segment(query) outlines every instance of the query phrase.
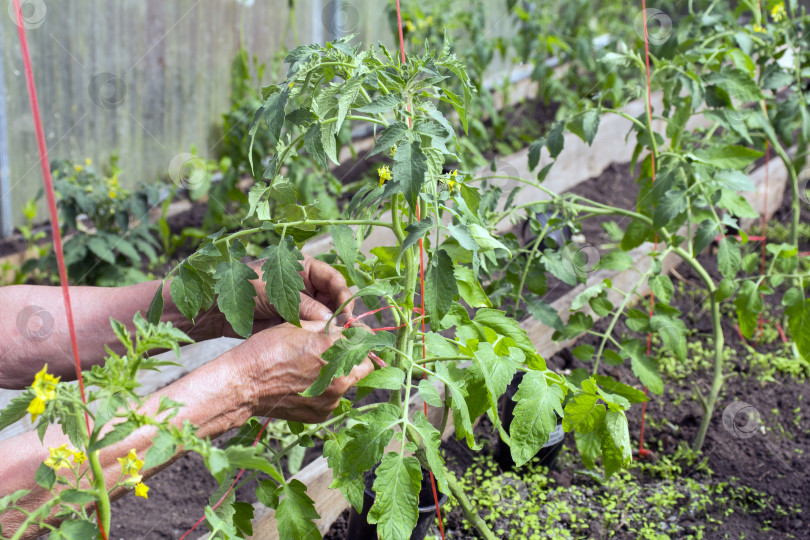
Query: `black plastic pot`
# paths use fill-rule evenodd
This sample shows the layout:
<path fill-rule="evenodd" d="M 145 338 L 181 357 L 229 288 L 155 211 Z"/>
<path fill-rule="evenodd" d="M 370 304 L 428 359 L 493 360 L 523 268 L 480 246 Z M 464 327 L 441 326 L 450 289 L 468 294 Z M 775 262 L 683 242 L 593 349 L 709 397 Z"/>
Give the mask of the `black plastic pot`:
<path fill-rule="evenodd" d="M 535 457 L 539 458 L 539 464 L 549 468 L 553 468 L 564 442 L 564 432 L 559 418 L 555 429 L 551 434 L 548 441 L 539 451 Z M 509 432 L 514 415 L 516 402 L 511 399 L 517 391 L 520 383 L 523 379 L 525 372 L 518 372 L 501 399 L 499 410 L 500 419 L 505 429 Z M 504 441 L 499 439 L 495 452 L 495 458 L 502 470 L 512 470 L 515 465 L 510 448 Z"/>
<path fill-rule="evenodd" d="M 571 240 L 571 230 L 568 226 L 550 230 L 540 243 L 541 250 L 548 248 L 554 248 L 559 249 Z M 537 239 L 537 235 L 532 230 L 530 224 L 530 220 L 527 219 L 524 223 L 522 229 L 522 233 L 524 245 L 530 245 Z M 541 212 L 536 214 L 535 218 L 540 223 L 541 227 L 545 227 L 551 218 L 551 214 Z"/>
<path fill-rule="evenodd" d="M 372 472 L 366 473 L 363 510 L 360 514 L 353 506 L 351 509 L 346 540 L 378 540 L 376 524 L 368 524 L 368 514 L 375 499 L 375 494 L 372 487 L 376 475 Z M 422 481 L 419 496 L 418 518 L 416 526 L 410 537 L 410 540 L 424 540 L 437 513 L 428 470 L 422 469 Z M 447 495 L 439 492 L 439 506 L 444 505 L 448 499 Z"/>

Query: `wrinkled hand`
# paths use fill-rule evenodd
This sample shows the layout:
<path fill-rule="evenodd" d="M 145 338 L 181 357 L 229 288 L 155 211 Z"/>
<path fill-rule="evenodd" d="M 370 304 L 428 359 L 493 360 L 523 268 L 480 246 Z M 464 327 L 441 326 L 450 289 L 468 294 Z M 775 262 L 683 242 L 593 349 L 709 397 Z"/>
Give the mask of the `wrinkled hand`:
<path fill-rule="evenodd" d="M 236 380 L 253 415 L 270 417 L 309 423 L 318 423 L 326 420 L 337 406 L 343 394 L 374 369 L 368 357 L 347 376 L 336 378 L 320 396 L 306 398 L 299 395 L 315 381 L 324 363 L 320 355 L 341 337 L 341 332 L 333 327 L 329 334 L 324 333 L 325 322 L 302 321 L 302 329 L 287 323 L 259 332 L 218 360 L 224 362 L 223 366 Z"/>

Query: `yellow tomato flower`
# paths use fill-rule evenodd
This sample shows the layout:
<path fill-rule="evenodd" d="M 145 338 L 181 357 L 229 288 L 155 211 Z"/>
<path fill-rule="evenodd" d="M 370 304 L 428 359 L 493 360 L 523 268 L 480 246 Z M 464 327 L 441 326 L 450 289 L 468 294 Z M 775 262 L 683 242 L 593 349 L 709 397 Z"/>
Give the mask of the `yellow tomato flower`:
<path fill-rule="evenodd" d="M 47 373 L 47 363 L 36 375 L 31 387 L 35 394 L 35 398 L 30 403 L 27 410 L 32 416 L 31 421 L 35 421 L 38 416 L 44 413 L 46 403 L 56 398 L 56 387 L 60 379 L 59 377 L 55 377 Z"/>
<path fill-rule="evenodd" d="M 85 453 L 81 451 L 76 451 L 78 452 L 74 452 L 73 456 L 74 464 L 75 462 L 78 466 L 79 465 L 83 464 L 86 460 L 87 458 Z"/>
<path fill-rule="evenodd" d="M 450 177 L 447 183 L 451 191 L 458 187 L 460 190 L 461 183 L 457 180 L 458 173 L 457 168 L 450 173 Z"/>
<path fill-rule="evenodd" d="M 378 167 L 379 185 L 381 188 L 384 184 L 384 183 L 392 179 L 392 175 L 391 171 L 388 166 L 383 166 L 379 168 Z"/>
<path fill-rule="evenodd" d="M 45 402 L 41 399 L 39 397 L 35 397 L 29 404 L 27 410 L 31 415 L 31 421 L 34 422 L 38 416 L 44 413 L 45 409 Z"/>
<path fill-rule="evenodd" d="M 80 165 L 75 165 L 74 167 L 76 172 L 81 172 L 83 169 L 84 168 Z"/>
<path fill-rule="evenodd" d="M 767 33 L 765 28 L 758 24 L 754 24 L 753 26 L 753 30 L 758 33 Z"/>
<path fill-rule="evenodd" d="M 117 458 L 121 465 L 123 474 L 128 475 L 137 476 L 143 465 L 143 461 L 137 458 L 134 447 L 124 458 Z"/>
<path fill-rule="evenodd" d="M 69 460 L 74 454 L 72 451 L 67 448 L 67 442 L 57 448 L 49 448 L 50 457 L 44 461 L 45 465 L 57 471 L 63 467 L 71 468 Z"/>
<path fill-rule="evenodd" d="M 142 497 L 146 499 L 148 499 L 148 492 L 150 488 L 143 483 L 139 483 L 135 485 L 135 496 Z"/>
<path fill-rule="evenodd" d="M 409 20 L 408 19 L 405 23 L 405 24 L 407 31 L 411 32 L 415 30 L 415 27 L 413 23 Z"/>
<path fill-rule="evenodd" d="M 92 164 L 92 160 L 90 158 L 86 158 L 85 161 L 85 165 L 87 166 L 91 166 Z"/>
<path fill-rule="evenodd" d="M 55 377 L 47 373 L 47 364 L 45 364 L 41 370 L 36 374 L 32 387 L 32 388 L 37 396 L 45 402 L 55 399 L 56 395 L 56 387 L 60 379 L 59 377 Z"/>
<path fill-rule="evenodd" d="M 774 22 L 778 22 L 782 21 L 785 17 L 786 13 L 785 7 L 783 2 L 780 2 L 772 7 L 770 11 L 771 16 Z"/>
<path fill-rule="evenodd" d="M 117 197 L 117 192 L 114 190 L 109 190 L 108 193 L 109 198 L 114 199 Z"/>

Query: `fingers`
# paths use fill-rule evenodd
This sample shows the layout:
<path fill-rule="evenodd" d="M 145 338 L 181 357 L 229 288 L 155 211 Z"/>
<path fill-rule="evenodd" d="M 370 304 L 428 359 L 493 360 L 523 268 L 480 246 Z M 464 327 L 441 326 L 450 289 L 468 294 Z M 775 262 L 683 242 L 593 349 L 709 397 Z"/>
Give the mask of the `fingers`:
<path fill-rule="evenodd" d="M 308 259 L 307 261 L 309 268 L 308 277 L 313 289 L 312 293 L 318 298 L 325 302 L 328 308 L 335 310 L 350 299 L 352 295 L 342 274 L 326 263 L 315 259 Z M 343 311 L 350 314 L 353 308 L 353 299 Z"/>
<path fill-rule="evenodd" d="M 302 293 L 301 296 L 301 301 L 299 309 L 299 315 L 302 321 L 304 320 L 311 321 L 328 321 L 332 316 L 332 311 L 320 302 Z"/>
<path fill-rule="evenodd" d="M 373 364 L 367 356 L 360 365 L 355 366 L 347 377 L 348 386 L 346 390 L 353 386 L 368 375 L 375 369 Z"/>

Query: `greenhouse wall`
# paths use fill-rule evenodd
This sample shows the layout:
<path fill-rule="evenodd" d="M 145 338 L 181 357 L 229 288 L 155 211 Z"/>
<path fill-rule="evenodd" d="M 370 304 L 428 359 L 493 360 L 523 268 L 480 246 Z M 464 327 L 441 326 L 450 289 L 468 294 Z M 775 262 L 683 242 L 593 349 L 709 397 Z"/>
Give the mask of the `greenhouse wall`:
<path fill-rule="evenodd" d="M 164 177 L 172 157 L 193 147 L 202 156 L 212 156 L 221 137 L 221 116 L 229 107 L 229 68 L 241 44 L 268 65 L 284 39 L 286 46 L 330 39 L 345 32 L 357 32 L 364 38 L 379 39 L 389 30 L 384 11 L 358 0 L 350 3 L 320 0 L 298 2 L 292 18 L 288 0 L 176 0 L 169 2 L 161 0 L 77 0 L 69 2 L 22 1 L 32 59 L 50 157 L 105 162 L 114 152 L 120 152 L 121 179 L 131 185 Z M 16 25 L 10 13 L 0 15 L 0 47 L 3 75 L 2 98 L 3 118 L 7 135 L 1 157 L 4 168 L 0 206 L 6 236 L 11 225 L 20 223 L 22 203 L 35 195 L 42 184 Z"/>

